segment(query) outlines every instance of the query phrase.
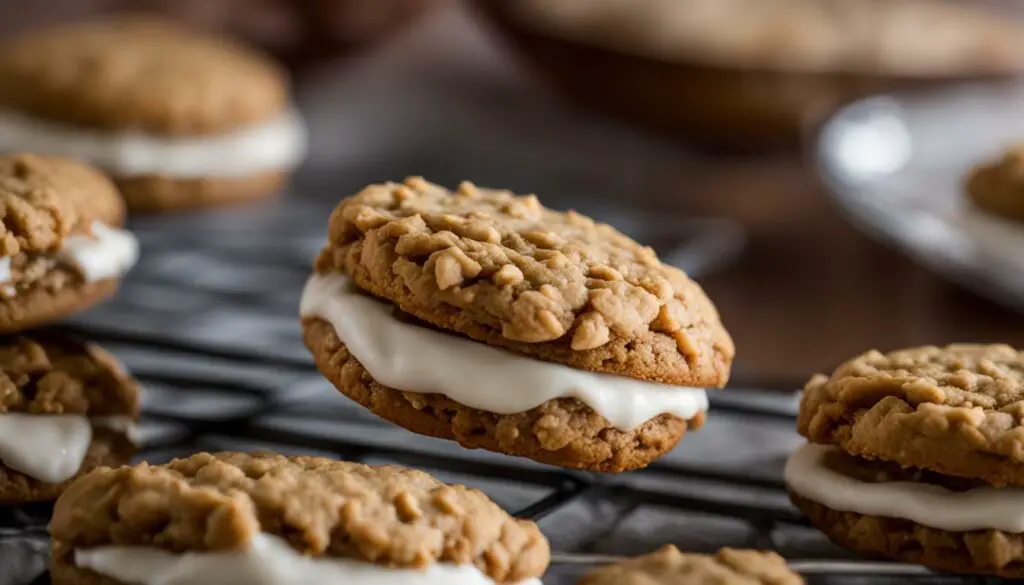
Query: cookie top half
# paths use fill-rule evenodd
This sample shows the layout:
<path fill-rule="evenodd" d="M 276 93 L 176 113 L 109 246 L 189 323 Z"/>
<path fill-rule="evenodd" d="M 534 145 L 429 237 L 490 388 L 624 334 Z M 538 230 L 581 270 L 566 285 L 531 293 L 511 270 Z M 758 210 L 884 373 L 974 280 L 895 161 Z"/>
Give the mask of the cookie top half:
<path fill-rule="evenodd" d="M 478 490 L 443 483 L 422 472 L 395 466 L 376 467 L 321 458 L 233 453 L 201 453 L 163 465 L 97 469 L 73 484 L 57 502 L 50 527 L 56 562 L 67 561 L 74 549 L 111 545 L 149 545 L 173 552 L 238 550 L 246 547 L 253 536 L 263 532 L 284 538 L 297 551 L 310 556 L 350 558 L 386 566 L 422 568 L 437 562 L 474 566 L 498 583 L 512 583 L 539 576 L 549 563 L 549 545 L 534 523 L 512 518 Z"/>
<path fill-rule="evenodd" d="M 523 354 L 588 370 L 607 372 L 666 383 L 703 387 L 725 385 L 734 353 L 733 344 L 715 308 L 700 286 L 677 268 L 663 264 L 652 249 L 641 245 L 613 228 L 571 211 L 563 213 L 546 209 L 534 195 L 517 196 L 508 191 L 483 189 L 464 182 L 454 193 L 417 177 L 403 182 L 374 185 L 341 202 L 330 218 L 329 243 L 316 262 L 319 273 L 338 269 L 350 275 L 357 286 L 387 300 L 426 323 Z"/>
<path fill-rule="evenodd" d="M 789 568 L 783 558 L 775 553 L 750 550 L 723 549 L 713 555 L 682 553 L 674 545 L 666 545 L 656 552 L 595 570 L 579 581 L 579 585 L 803 585 L 803 579 Z"/>
<path fill-rule="evenodd" d="M 46 120 L 106 130 L 145 132 L 160 135 L 194 135 L 226 132 L 240 126 L 261 122 L 277 116 L 287 107 L 287 84 L 285 72 L 267 57 L 227 40 L 208 36 L 151 16 L 125 15 L 84 23 L 65 24 L 32 32 L 0 45 L 0 106 Z"/>
<path fill-rule="evenodd" d="M 124 202 L 113 183 L 101 172 L 92 167 L 67 159 L 26 154 L 0 157 L 0 258 L 23 253 L 50 253 L 59 250 L 65 237 L 73 232 L 87 228 L 94 220 L 116 227 L 124 221 Z"/>
<path fill-rule="evenodd" d="M 883 353 L 871 351 L 842 364 L 831 376 L 817 375 L 806 386 L 798 418 L 798 430 L 812 442 L 837 445 L 854 456 L 891 460 L 905 467 L 922 468 L 943 474 L 975 479 L 999 486 L 1009 484 L 1024 485 L 1024 353 L 1005 345 L 960 345 L 941 347 L 928 346 Z"/>
<path fill-rule="evenodd" d="M 124 370 L 114 357 L 94 344 L 84 343 L 56 333 L 35 332 L 30 334 L 0 337 L 0 414 L 11 412 L 42 415 L 57 414 L 75 414 L 89 416 L 124 415 L 137 417 L 139 412 L 139 389 L 137 384 Z"/>

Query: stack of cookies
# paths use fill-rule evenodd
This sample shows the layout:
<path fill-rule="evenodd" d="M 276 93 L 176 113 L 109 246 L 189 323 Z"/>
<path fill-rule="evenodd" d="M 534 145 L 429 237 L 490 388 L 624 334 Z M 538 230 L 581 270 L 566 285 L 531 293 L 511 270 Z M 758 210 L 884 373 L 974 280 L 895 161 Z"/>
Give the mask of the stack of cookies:
<path fill-rule="evenodd" d="M 305 341 L 322 373 L 344 394 L 381 417 L 420 434 L 456 440 L 465 447 L 487 449 L 564 467 L 615 472 L 643 467 L 675 446 L 687 430 L 701 427 L 707 407 L 705 389 L 726 383 L 735 349 L 704 290 L 677 268 L 662 264 L 653 250 L 584 215 L 546 210 L 535 196 L 485 189 L 464 182 L 454 193 L 416 177 L 403 182 L 374 185 L 341 202 L 330 218 L 329 239 L 304 290 L 301 309 Z"/>
<path fill-rule="evenodd" d="M 808 382 L 800 407 L 798 428 L 810 443 L 797 450 L 787 462 L 785 476 L 792 499 L 822 531 L 839 544 L 862 553 L 913 562 L 948 571 L 1024 578 L 1024 354 L 1004 345 L 952 345 L 944 348 L 922 347 L 883 354 L 873 350 L 842 365 L 830 376 L 817 375 Z"/>
<path fill-rule="evenodd" d="M 0 45 L 0 153 L 29 151 L 81 159 L 102 169 L 114 177 L 132 211 L 178 210 L 260 198 L 277 190 L 304 155 L 306 142 L 304 125 L 290 103 L 285 72 L 269 58 L 228 40 L 207 36 L 151 16 L 124 15 L 35 31 Z"/>
<path fill-rule="evenodd" d="M 54 334 L 28 330 L 86 308 L 115 293 L 119 280 L 137 260 L 138 245 L 134 237 L 120 227 L 124 217 L 124 204 L 113 183 L 95 169 L 73 161 L 29 155 L 0 157 L 0 334 L 0 413 L 0 504 L 55 500 L 70 480 L 98 466 L 126 464 L 134 454 L 133 428 L 138 416 L 139 389 L 114 358 L 97 347 Z"/>

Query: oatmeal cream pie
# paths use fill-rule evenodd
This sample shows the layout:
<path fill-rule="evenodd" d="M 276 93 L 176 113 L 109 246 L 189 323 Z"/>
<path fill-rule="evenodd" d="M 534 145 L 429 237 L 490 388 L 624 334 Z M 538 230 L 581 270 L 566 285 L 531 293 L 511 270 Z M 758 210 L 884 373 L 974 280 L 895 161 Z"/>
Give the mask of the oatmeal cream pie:
<path fill-rule="evenodd" d="M 190 208 L 261 197 L 275 191 L 305 154 L 305 129 L 298 115 L 290 105 L 286 77 L 282 69 L 266 57 L 227 40 L 203 35 L 155 17 L 124 14 L 86 23 L 65 24 L 33 32 L 0 44 L 0 151 L 30 151 L 82 159 L 103 169 L 115 178 L 132 210 L 160 210 Z"/>
<path fill-rule="evenodd" d="M 701 426 L 708 403 L 704 388 L 725 385 L 735 349 L 705 292 L 679 269 L 661 263 L 654 252 L 611 228 L 576 213 L 546 210 L 534 196 L 479 188 L 464 182 L 455 193 L 416 177 L 401 183 L 376 184 L 341 202 L 330 218 L 329 239 L 304 290 L 301 308 L 304 338 L 320 370 L 344 394 L 385 419 L 422 434 L 456 440 L 464 446 L 502 452 L 560 466 L 605 471 L 621 471 L 644 466 L 673 447 L 688 429 Z"/>
<path fill-rule="evenodd" d="M 789 568 L 783 558 L 776 553 L 725 548 L 712 555 L 680 552 L 674 545 L 667 545 L 655 552 L 592 571 L 579 580 L 579 585 L 804 585 L 803 579 Z"/>
<path fill-rule="evenodd" d="M 549 544 L 533 522 L 512 518 L 477 489 L 445 484 L 420 471 L 393 466 L 370 467 L 362 464 L 311 457 L 287 457 L 273 454 L 201 453 L 165 464 L 99 469 L 76 481 L 57 502 L 49 529 L 53 537 L 51 574 L 54 585 L 190 585 L 198 582 L 225 585 L 298 585 L 334 583 L 352 585 L 486 585 L 503 584 L 538 585 L 549 560 Z"/>
<path fill-rule="evenodd" d="M 134 264 L 138 255 L 138 243 L 130 233 L 119 228 L 124 217 L 124 204 L 114 185 L 97 170 L 70 160 L 29 155 L 0 156 L 0 334 L 20 331 L 57 319 L 86 308 L 115 293 L 119 280 Z"/>
<path fill-rule="evenodd" d="M 865 554 L 889 557 L 954 572 L 1024 578 L 1024 353 L 1005 345 L 953 345 L 907 349 L 890 353 L 868 352 L 842 365 L 829 377 L 820 374 L 809 381 L 800 405 L 797 429 L 810 441 L 791 456 L 784 471 L 791 498 L 823 532 L 839 544 Z"/>
<path fill-rule="evenodd" d="M 986 212 L 1013 220 L 1024 222 L 1024 143 L 1007 149 L 998 159 L 978 165 L 969 172 L 966 181 L 966 193 L 976 207 Z"/>
<path fill-rule="evenodd" d="M 14 504 L 56 499 L 72 479 L 100 466 L 114 466 L 128 463 L 136 451 L 135 423 L 138 419 L 139 393 L 137 385 L 113 357 L 98 347 L 51 333 L 36 332 L 31 335 L 0 337 L 0 504 Z"/>

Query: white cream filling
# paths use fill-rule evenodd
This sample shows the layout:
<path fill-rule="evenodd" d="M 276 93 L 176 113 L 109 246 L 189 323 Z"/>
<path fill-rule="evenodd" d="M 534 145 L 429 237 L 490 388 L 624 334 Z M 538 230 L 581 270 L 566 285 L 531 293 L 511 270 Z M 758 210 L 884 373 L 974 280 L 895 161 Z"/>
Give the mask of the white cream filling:
<path fill-rule="evenodd" d="M 391 568 L 351 559 L 333 558 L 315 558 L 296 553 L 283 538 L 267 534 L 253 535 L 248 549 L 226 552 L 188 552 L 178 554 L 147 546 L 107 546 L 74 551 L 74 564 L 126 584 L 137 585 L 192 585 L 198 583 L 230 585 L 494 585 L 494 581 L 474 567 L 445 564 L 432 564 L 424 570 Z M 518 585 L 542 585 L 538 579 L 530 579 Z"/>
<path fill-rule="evenodd" d="M 35 479 L 48 483 L 60 483 L 74 476 L 79 470 L 93 438 L 92 426 L 109 427 L 116 431 L 123 428 L 130 438 L 137 435 L 132 418 L 125 416 L 109 416 L 90 419 L 81 415 L 56 415 L 13 413 L 2 413 L 0 417 L 0 460 L 6 466 Z"/>
<path fill-rule="evenodd" d="M 208 177 L 223 178 L 241 177 L 262 172 L 288 170 L 299 164 L 306 153 L 306 128 L 298 112 L 292 111 L 265 123 L 249 126 L 224 134 L 183 137 L 164 137 L 133 132 L 109 133 L 64 125 L 26 116 L 10 110 L 0 110 L 0 152 L 31 152 L 79 159 L 101 168 L 118 177 L 129 177 L 154 174 L 183 179 Z"/>
<path fill-rule="evenodd" d="M 586 371 L 519 355 L 454 335 L 446 334 L 396 319 L 389 304 L 360 294 L 344 274 L 313 274 L 306 284 L 299 311 L 303 317 L 318 317 L 330 323 L 352 354 L 379 383 L 404 392 L 441 394 L 465 406 L 499 414 L 522 413 L 554 399 L 570 397 L 580 400 L 621 430 L 630 430 L 665 412 L 687 419 L 709 408 L 705 390 L 646 382 L 625 377 Z"/>
<path fill-rule="evenodd" d="M 909 520 L 928 527 L 955 532 L 990 529 L 1013 533 L 1024 533 L 1024 487 L 979 487 L 960 492 L 932 484 L 903 481 L 876 483 L 865 482 L 830 469 L 823 464 L 826 454 L 838 448 L 830 446 L 807 444 L 792 452 L 785 467 L 785 481 L 793 492 L 838 511 Z"/>
<path fill-rule="evenodd" d="M 128 231 L 107 226 L 97 220 L 91 227 L 91 235 L 72 235 L 67 237 L 59 254 L 60 258 L 76 267 L 86 282 L 91 282 L 123 276 L 138 261 L 139 245 L 135 236 Z"/>

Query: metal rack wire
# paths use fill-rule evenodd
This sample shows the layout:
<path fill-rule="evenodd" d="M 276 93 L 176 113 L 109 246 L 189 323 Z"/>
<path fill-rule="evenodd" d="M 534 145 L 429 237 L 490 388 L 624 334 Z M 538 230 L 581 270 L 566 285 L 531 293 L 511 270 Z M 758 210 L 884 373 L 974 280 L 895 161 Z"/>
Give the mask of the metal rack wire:
<path fill-rule="evenodd" d="M 292 199 L 285 208 L 273 205 L 249 214 L 220 214 L 136 223 L 133 227 L 143 243 L 144 258 L 116 301 L 73 320 L 61 328 L 68 334 L 85 336 L 115 352 L 145 387 L 143 431 L 147 447 L 139 458 L 157 462 L 198 450 L 269 448 L 287 453 L 306 452 L 371 463 L 392 462 L 421 468 L 443 479 L 477 486 L 516 516 L 537 520 L 557 551 L 547 585 L 571 584 L 580 573 L 615 556 L 645 552 L 669 541 L 691 550 L 714 550 L 722 546 L 773 547 L 792 559 L 814 583 L 972 583 L 971 579 L 934 575 L 917 567 L 861 561 L 828 544 L 786 501 L 778 457 L 794 440 L 794 396 L 737 387 L 712 396 L 713 415 L 705 430 L 685 439 L 678 452 L 640 472 L 611 476 L 562 470 L 494 454 L 464 450 L 452 443 L 416 436 L 384 423 L 340 397 L 316 371 L 300 342 L 295 309 L 311 256 L 320 241 L 305 234 L 321 232 L 329 205 L 313 202 L 298 204 Z M 0 510 L 0 583 L 50 583 L 42 567 L 46 552 L 47 505 Z M 691 257 L 701 254 L 701 241 L 683 237 L 674 244 Z M 756 451 L 738 459 L 734 454 L 773 443 L 773 457 Z M 738 439 L 732 446 L 715 446 L 729 438 Z"/>

